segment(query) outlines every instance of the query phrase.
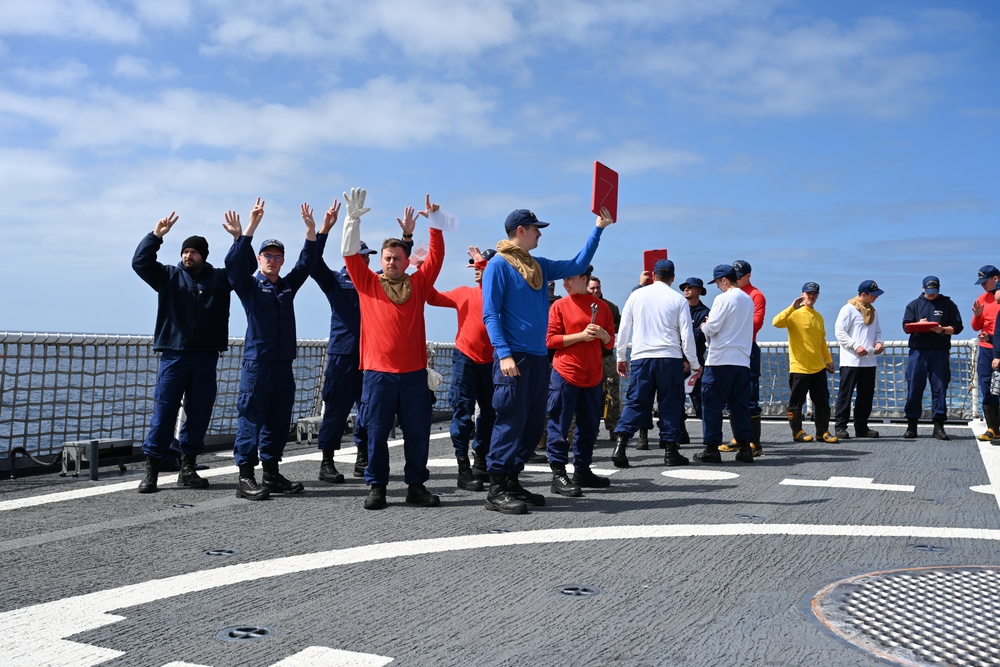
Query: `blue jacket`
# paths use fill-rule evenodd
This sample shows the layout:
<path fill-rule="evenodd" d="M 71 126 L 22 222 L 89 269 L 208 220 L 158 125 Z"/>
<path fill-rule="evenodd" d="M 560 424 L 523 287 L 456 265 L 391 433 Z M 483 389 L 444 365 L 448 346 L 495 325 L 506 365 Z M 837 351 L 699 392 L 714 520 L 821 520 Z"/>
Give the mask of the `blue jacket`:
<path fill-rule="evenodd" d="M 954 326 L 954 335 L 959 334 L 963 329 L 962 319 L 958 307 L 948 296 L 940 295 L 933 300 L 929 300 L 922 293 L 918 298 L 910 302 L 904 310 L 903 325 L 919 321 L 925 318 L 929 321 L 938 323 L 942 326 Z M 909 335 L 909 348 L 920 350 L 948 350 L 951 346 L 951 335 L 945 335 L 934 333 L 915 333 Z"/>
<path fill-rule="evenodd" d="M 225 261 L 231 285 L 243 304 L 247 319 L 247 329 L 243 357 L 243 361 L 293 361 L 296 356 L 296 332 L 293 299 L 315 265 L 316 251 L 316 241 L 306 240 L 295 267 L 274 284 L 261 273 L 252 274 L 253 266 L 252 237 L 242 236 L 231 246 Z"/>
<path fill-rule="evenodd" d="M 558 261 L 536 257 L 542 272 L 541 289 L 533 290 L 526 281 L 506 260 L 498 255 L 489 261 L 483 275 L 483 319 L 498 359 L 511 356 L 513 352 L 521 352 L 539 356 L 547 355 L 548 350 L 545 343 L 549 304 L 547 288 L 548 281 L 584 274 L 595 253 L 603 230 L 595 226 L 582 249 L 574 259 Z"/>
<path fill-rule="evenodd" d="M 332 271 L 322 258 L 328 238 L 328 234 L 317 234 L 317 261 L 311 275 L 326 296 L 331 307 L 331 318 L 328 350 L 328 354 L 359 355 L 359 341 L 361 318 L 358 293 L 345 267 L 339 272 Z"/>
<path fill-rule="evenodd" d="M 705 352 L 707 347 L 707 342 L 705 334 L 701 329 L 701 324 L 706 320 L 710 313 L 710 308 L 700 301 L 696 306 L 689 306 L 695 342 L 696 352 L 699 364 L 704 365 Z"/>
<path fill-rule="evenodd" d="M 226 351 L 228 344 L 228 324 L 230 308 L 230 286 L 226 271 L 205 263 L 199 273 L 193 274 L 181 265 L 167 266 L 157 262 L 157 253 L 164 240 L 149 232 L 139 244 L 132 259 L 133 270 L 158 293 L 158 304 L 154 336 L 154 351 L 199 352 Z"/>

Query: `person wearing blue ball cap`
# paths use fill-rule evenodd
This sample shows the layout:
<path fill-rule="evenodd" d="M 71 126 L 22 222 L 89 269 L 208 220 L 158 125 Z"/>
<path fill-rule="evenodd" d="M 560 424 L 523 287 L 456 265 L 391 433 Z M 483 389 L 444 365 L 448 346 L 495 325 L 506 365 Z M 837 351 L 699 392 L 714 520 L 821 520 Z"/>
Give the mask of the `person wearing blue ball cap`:
<path fill-rule="evenodd" d="M 859 438 L 875 438 L 880 434 L 869 427 L 868 421 L 872 411 L 876 381 L 876 356 L 883 353 L 884 348 L 879 320 L 874 304 L 878 297 L 884 293 L 874 280 L 866 280 L 859 284 L 857 296 L 849 300 L 840 310 L 835 325 L 835 335 L 840 348 L 839 388 L 835 408 L 835 436 L 839 439 L 849 439 L 848 424 L 851 414 L 851 399 L 855 392 L 854 411 L 855 436 Z"/>
<path fill-rule="evenodd" d="M 978 332 L 977 370 L 983 415 L 987 428 L 985 432 L 976 436 L 979 441 L 988 441 L 1000 437 L 1000 399 L 990 391 L 990 387 L 993 369 L 994 346 L 993 342 L 996 320 L 1000 307 L 996 300 L 994 293 L 1000 278 L 1000 269 L 992 265 L 985 265 L 980 268 L 975 284 L 982 286 L 984 292 L 977 297 L 972 306 L 973 316 L 971 323 L 972 329 Z"/>

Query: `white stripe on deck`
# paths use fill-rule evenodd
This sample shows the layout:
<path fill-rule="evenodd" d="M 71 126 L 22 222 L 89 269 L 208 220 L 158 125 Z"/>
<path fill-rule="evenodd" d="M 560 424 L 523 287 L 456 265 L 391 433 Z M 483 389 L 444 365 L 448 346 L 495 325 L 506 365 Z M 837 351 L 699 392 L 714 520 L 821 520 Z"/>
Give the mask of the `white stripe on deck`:
<path fill-rule="evenodd" d="M 892 491 L 915 492 L 915 486 L 874 483 L 873 478 L 831 476 L 826 480 L 783 479 L 780 483 L 781 485 L 804 486 L 813 487 Z"/>
<path fill-rule="evenodd" d="M 1000 506 L 1000 447 L 991 445 L 990 442 L 983 442 L 977 441 L 980 455 L 990 481 L 989 486 L 980 486 L 970 487 L 972 491 L 995 496 Z"/>
<path fill-rule="evenodd" d="M 138 478 L 133 478 L 129 481 L 99 485 L 67 491 L 24 497 L 0 502 L 0 512 L 35 506 L 108 494 L 123 491 L 137 492 Z M 197 471 L 201 477 L 208 478 L 237 474 L 238 467 L 233 465 Z M 307 454 L 284 457 L 281 462 L 286 464 L 304 461 L 319 461 L 323 458 L 319 449 Z M 355 461 L 356 452 L 350 452 L 334 456 L 336 461 Z M 451 437 L 449 433 L 437 433 L 430 436 L 431 440 Z M 403 439 L 388 441 L 389 448 L 403 445 Z M 165 478 L 168 473 L 161 473 L 161 479 Z"/>

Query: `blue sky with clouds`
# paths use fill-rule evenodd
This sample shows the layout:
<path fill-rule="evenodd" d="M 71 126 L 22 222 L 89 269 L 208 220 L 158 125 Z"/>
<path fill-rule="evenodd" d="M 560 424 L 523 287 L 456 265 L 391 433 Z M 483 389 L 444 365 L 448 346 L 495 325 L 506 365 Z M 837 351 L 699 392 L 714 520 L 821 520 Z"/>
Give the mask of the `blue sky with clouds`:
<path fill-rule="evenodd" d="M 363 219 L 363 236 L 371 245 L 399 232 L 395 219 L 406 205 L 422 205 L 424 192 L 460 218 L 438 286 L 444 289 L 471 281 L 464 252 L 468 245 L 492 246 L 501 238 L 503 219 L 512 208 L 530 208 L 550 223 L 536 253 L 557 259 L 575 255 L 594 220 L 589 210 L 592 162 L 598 159 L 621 172 L 620 222 L 607 231 L 594 262 L 608 297 L 621 305 L 640 272 L 642 250 L 667 246 L 680 275 L 708 278 L 715 264 L 746 258 L 769 302 L 769 317 L 790 303 L 806 280 L 818 281 L 830 338 L 836 313 L 863 279 L 875 278 L 887 293 L 878 302 L 887 340 L 904 338 L 897 322 L 926 274 L 935 273 L 969 319 L 979 265 L 1000 263 L 995 238 L 1000 209 L 1000 3 L 981 0 L 798 1 L 746 0 L 370 0 L 366 2 L 266 0 L 34 0 L 0 3 L 0 220 L 13 286 L 6 291 L 2 330 L 150 334 L 154 323 L 155 296 L 130 270 L 131 252 L 157 219 L 175 209 L 181 220 L 166 238 L 160 260 L 175 263 L 184 237 L 198 233 L 209 238 L 212 262 L 220 265 L 231 240 L 220 227 L 227 209 L 248 213 L 258 195 L 268 202 L 258 237 L 275 236 L 297 248 L 304 231 L 297 205 L 306 200 L 320 212 L 351 185 L 367 187 L 372 212 Z M 297 298 L 299 337 L 326 337 L 329 315 L 326 300 L 310 281 Z M 428 338 L 451 341 L 456 321 L 450 311 L 428 310 Z M 231 332 L 242 336 L 246 320 L 234 301 Z M 327 262 L 340 267 L 339 243 L 332 243 Z M 762 340 L 786 338 L 767 323 Z"/>

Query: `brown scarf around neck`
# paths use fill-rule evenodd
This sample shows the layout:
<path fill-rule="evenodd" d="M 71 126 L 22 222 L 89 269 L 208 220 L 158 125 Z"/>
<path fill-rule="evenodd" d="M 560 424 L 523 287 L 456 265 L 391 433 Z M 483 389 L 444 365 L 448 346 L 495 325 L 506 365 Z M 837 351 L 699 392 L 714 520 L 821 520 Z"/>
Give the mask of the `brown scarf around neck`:
<path fill-rule="evenodd" d="M 543 285 L 542 273 L 538 262 L 529 253 L 508 240 L 500 240 L 496 247 L 498 254 L 512 266 L 526 281 L 533 290 L 540 290 Z"/>
<path fill-rule="evenodd" d="M 398 305 L 405 304 L 411 296 L 412 289 L 410 276 L 405 274 L 401 279 L 389 279 L 383 274 L 379 274 L 380 283 L 388 298 L 394 303 Z"/>
<path fill-rule="evenodd" d="M 874 321 L 875 311 L 873 305 L 864 302 L 859 295 L 859 297 L 852 298 L 848 303 L 854 306 L 863 316 L 864 325 L 870 325 Z"/>

